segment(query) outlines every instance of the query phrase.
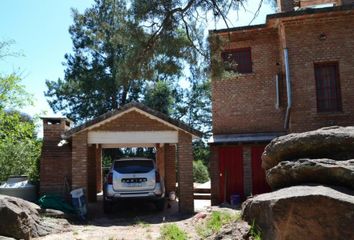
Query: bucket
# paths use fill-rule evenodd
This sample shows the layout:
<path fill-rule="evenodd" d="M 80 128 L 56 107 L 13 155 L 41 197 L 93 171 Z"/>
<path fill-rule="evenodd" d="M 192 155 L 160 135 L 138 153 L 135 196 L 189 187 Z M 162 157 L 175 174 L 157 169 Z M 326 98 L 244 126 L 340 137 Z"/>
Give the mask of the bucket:
<path fill-rule="evenodd" d="M 86 201 L 83 189 L 81 188 L 73 190 L 70 193 L 72 197 L 72 202 L 73 206 L 77 212 L 81 219 L 85 220 L 87 212 Z"/>
<path fill-rule="evenodd" d="M 241 202 L 241 200 L 240 195 L 236 194 L 232 195 L 230 197 L 230 203 L 232 206 L 236 206 L 240 204 Z"/>

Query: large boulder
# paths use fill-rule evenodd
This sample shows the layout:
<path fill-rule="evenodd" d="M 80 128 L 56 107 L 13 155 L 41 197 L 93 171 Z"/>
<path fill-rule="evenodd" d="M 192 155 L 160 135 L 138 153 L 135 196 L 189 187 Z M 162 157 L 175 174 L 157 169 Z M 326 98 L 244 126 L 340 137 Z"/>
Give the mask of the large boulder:
<path fill-rule="evenodd" d="M 40 217 L 39 212 L 40 207 L 37 205 L 27 201 L 14 197 L 0 195 L 0 235 L 11 237 L 18 239 L 29 239 L 32 237 L 37 237 L 46 235 L 50 233 L 62 231 L 63 226 L 52 221 L 49 223 L 45 221 Z"/>
<path fill-rule="evenodd" d="M 342 127 L 334 126 L 318 129 L 318 130 L 300 133 L 296 133 L 290 134 L 273 139 L 270 144 L 268 144 L 262 156 L 262 167 L 266 170 L 276 166 L 281 161 L 289 161 L 301 158 L 328 158 L 336 160 L 341 160 L 354 159 L 354 127 Z"/>
<path fill-rule="evenodd" d="M 242 218 L 250 224 L 255 223 L 261 230 L 263 240 L 275 240 L 280 239 L 295 240 L 332 239 L 330 240 L 343 239 L 354 239 L 353 222 L 354 224 L 354 192 L 350 190 L 323 186 L 308 186 L 296 186 L 285 188 L 269 193 L 257 195 L 245 201 L 242 207 Z"/>
<path fill-rule="evenodd" d="M 268 183 L 272 189 L 277 189 L 307 183 L 317 183 L 327 185 L 345 186 L 354 190 L 354 159 L 343 161 L 338 161 L 330 159 L 299 159 L 296 161 L 283 161 L 274 167 L 266 171 L 266 178 Z"/>

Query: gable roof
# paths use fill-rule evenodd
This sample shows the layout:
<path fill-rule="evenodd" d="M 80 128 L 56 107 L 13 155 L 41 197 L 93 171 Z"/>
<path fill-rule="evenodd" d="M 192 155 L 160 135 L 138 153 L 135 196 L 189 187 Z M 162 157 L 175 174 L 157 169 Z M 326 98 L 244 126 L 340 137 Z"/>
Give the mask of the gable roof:
<path fill-rule="evenodd" d="M 190 134 L 195 138 L 200 138 L 203 133 L 189 126 L 181 121 L 172 118 L 158 111 L 152 109 L 148 107 L 143 104 L 133 101 L 133 102 L 127 104 L 115 110 L 106 113 L 84 123 L 76 127 L 72 128 L 64 133 L 63 137 L 67 139 L 80 132 L 89 129 L 99 126 L 116 118 L 126 113 L 134 110 L 146 115 L 160 122 L 173 128 L 182 130 Z"/>

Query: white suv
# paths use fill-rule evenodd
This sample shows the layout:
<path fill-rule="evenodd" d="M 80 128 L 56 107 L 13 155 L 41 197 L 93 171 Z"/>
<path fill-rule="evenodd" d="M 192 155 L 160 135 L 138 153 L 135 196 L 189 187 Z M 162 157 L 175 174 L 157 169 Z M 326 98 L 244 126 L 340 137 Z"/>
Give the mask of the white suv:
<path fill-rule="evenodd" d="M 160 177 L 154 160 L 145 158 L 123 158 L 114 161 L 105 181 L 103 191 L 103 208 L 105 213 L 109 213 L 111 211 L 112 205 L 116 200 L 131 199 L 142 199 L 154 201 L 158 210 L 163 210 L 165 203 L 165 191 L 163 179 Z"/>

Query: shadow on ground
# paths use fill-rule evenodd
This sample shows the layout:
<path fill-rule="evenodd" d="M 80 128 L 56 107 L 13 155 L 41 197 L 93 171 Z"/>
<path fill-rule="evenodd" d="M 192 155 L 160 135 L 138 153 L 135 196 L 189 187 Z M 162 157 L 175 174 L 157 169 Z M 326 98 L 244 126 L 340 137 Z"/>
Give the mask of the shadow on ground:
<path fill-rule="evenodd" d="M 96 203 L 89 203 L 88 208 L 87 222 L 84 224 L 99 226 L 127 226 L 137 224 L 157 224 L 165 222 L 169 222 L 183 220 L 191 217 L 194 214 L 183 214 L 179 213 L 178 208 L 178 201 L 172 201 L 166 202 L 166 206 L 164 211 L 158 211 L 153 203 L 140 200 L 132 200 L 120 202 L 117 202 L 112 209 L 112 212 L 108 214 L 103 213 L 102 198 L 100 195 Z"/>

